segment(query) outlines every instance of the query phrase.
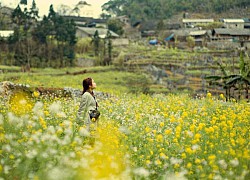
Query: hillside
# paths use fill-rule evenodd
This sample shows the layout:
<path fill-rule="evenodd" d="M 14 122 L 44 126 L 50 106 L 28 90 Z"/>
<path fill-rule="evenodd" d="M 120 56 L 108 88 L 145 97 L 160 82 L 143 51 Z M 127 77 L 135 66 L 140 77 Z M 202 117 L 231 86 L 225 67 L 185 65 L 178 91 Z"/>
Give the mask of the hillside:
<path fill-rule="evenodd" d="M 139 20 L 162 19 L 167 19 L 172 17 L 178 14 L 182 14 L 186 12 L 198 14 L 202 14 L 206 13 L 210 16 L 213 16 L 219 14 L 223 15 L 225 12 L 229 12 L 228 14 L 232 13 L 231 10 L 236 9 L 234 10 L 240 9 L 237 16 L 247 15 L 249 11 L 248 9 L 250 5 L 250 1 L 244 0 L 229 0 L 225 1 L 225 0 L 218 1 L 196 0 L 178 0 L 180 1 L 172 0 L 148 0 L 144 1 L 138 0 L 134 0 L 132 4 L 131 1 L 127 0 L 122 1 L 118 0 L 114 0 L 106 3 L 101 7 L 109 13 L 116 15 L 116 16 L 125 15 L 129 16 L 132 22 L 132 23 Z M 246 8 L 247 13 L 241 10 Z"/>

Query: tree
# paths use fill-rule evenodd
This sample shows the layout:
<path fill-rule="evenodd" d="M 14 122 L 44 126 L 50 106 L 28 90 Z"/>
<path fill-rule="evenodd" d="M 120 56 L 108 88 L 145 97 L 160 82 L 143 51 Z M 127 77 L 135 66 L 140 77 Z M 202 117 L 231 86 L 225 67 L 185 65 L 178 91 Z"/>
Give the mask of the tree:
<path fill-rule="evenodd" d="M 195 46 L 195 41 L 194 37 L 190 36 L 189 35 L 186 39 L 189 47 L 192 48 Z"/>
<path fill-rule="evenodd" d="M 222 74 L 221 76 L 208 76 L 204 78 L 210 80 L 210 84 L 214 84 L 222 87 L 225 89 L 226 99 L 227 100 L 229 100 L 235 93 L 235 91 L 238 91 L 238 97 L 233 97 L 235 98 L 239 100 L 240 100 L 242 95 L 242 91 L 245 90 L 246 97 L 244 98 L 248 99 L 249 97 L 248 93 L 250 88 L 250 64 L 249 57 L 247 63 L 244 59 L 243 52 L 242 50 L 240 53 L 240 59 L 239 63 L 240 69 L 239 74 L 229 74 L 222 65 L 222 64 L 218 62 L 218 64 L 220 67 Z M 234 92 L 231 92 L 231 88 L 232 90 Z"/>
<path fill-rule="evenodd" d="M 27 0 L 20 0 L 20 4 L 27 5 Z"/>
<path fill-rule="evenodd" d="M 246 7 L 250 6 L 250 1 L 244 0 L 219 0 L 221 1 L 215 0 L 208 1 L 206 0 L 111 0 L 102 5 L 102 10 L 107 12 L 112 15 L 116 16 L 125 15 L 129 16 L 133 23 L 134 22 L 139 20 L 158 19 L 163 19 L 168 18 L 175 14 L 183 13 L 184 11 L 189 12 L 201 12 L 216 13 L 228 10 L 232 8 L 239 7 Z"/>
<path fill-rule="evenodd" d="M 105 38 L 104 41 L 104 65 L 110 65 L 110 64 L 112 60 L 112 48 L 113 50 L 111 36 L 110 30 L 109 32 L 108 30 Z M 105 57 L 106 46 L 107 44 L 108 53 L 108 57 Z"/>
<path fill-rule="evenodd" d="M 95 56 L 98 56 L 99 54 L 100 39 L 98 30 L 96 30 L 92 40 L 93 45 L 94 43 L 94 48 Z"/>
<path fill-rule="evenodd" d="M 105 11 L 106 11 L 113 15 L 117 16 L 121 15 L 123 7 L 126 7 L 124 6 L 128 5 L 129 0 L 111 0 L 106 3 L 102 5 L 102 10 Z"/>
<path fill-rule="evenodd" d="M 122 35 L 124 32 L 123 28 L 123 24 L 120 20 L 112 18 L 113 19 L 109 19 L 107 23 L 108 29 L 118 34 L 118 35 Z"/>

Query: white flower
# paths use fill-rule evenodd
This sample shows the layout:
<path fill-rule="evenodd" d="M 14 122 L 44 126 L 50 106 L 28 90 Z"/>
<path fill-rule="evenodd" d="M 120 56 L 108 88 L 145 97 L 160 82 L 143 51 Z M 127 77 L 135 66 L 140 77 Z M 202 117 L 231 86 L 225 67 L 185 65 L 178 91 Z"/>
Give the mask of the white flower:
<path fill-rule="evenodd" d="M 188 179 L 186 178 L 185 177 L 186 172 L 181 172 L 177 174 L 171 173 L 166 173 L 166 175 L 164 175 L 163 179 L 170 180 L 184 180 Z"/>
<path fill-rule="evenodd" d="M 82 142 L 82 139 L 81 138 L 77 136 L 77 137 L 74 138 L 74 140 L 79 146 Z"/>
<path fill-rule="evenodd" d="M 11 152 L 11 146 L 8 144 L 4 145 L 3 144 L 2 149 L 7 152 Z"/>
<path fill-rule="evenodd" d="M 138 168 L 133 171 L 135 175 L 141 176 L 144 177 L 148 177 L 150 173 L 149 172 L 149 171 L 142 167 L 140 167 Z"/>
<path fill-rule="evenodd" d="M 180 164 L 184 161 L 182 159 L 178 159 L 178 158 L 171 157 L 170 159 L 170 163 L 173 164 Z"/>
<path fill-rule="evenodd" d="M 12 124 L 18 124 L 19 123 L 19 119 L 13 114 L 14 113 L 8 112 L 7 116 L 8 116 L 9 123 Z"/>
<path fill-rule="evenodd" d="M 137 152 L 138 148 L 137 150 L 137 147 L 133 147 L 133 151 L 136 152 Z"/>
<path fill-rule="evenodd" d="M 125 134 L 129 134 L 130 132 L 128 128 L 124 126 L 121 126 L 119 129 L 119 131 Z"/>
<path fill-rule="evenodd" d="M 188 131 L 187 134 L 189 137 L 193 137 L 193 133 L 190 131 Z"/>
<path fill-rule="evenodd" d="M 233 167 L 237 167 L 239 164 L 239 163 L 238 159 L 234 159 L 230 161 L 230 163 Z"/>
<path fill-rule="evenodd" d="M 61 104 L 61 102 L 59 101 L 55 101 L 57 102 L 54 102 L 49 106 L 49 110 L 52 114 L 56 114 L 61 112 L 61 107 L 62 109 Z"/>
<path fill-rule="evenodd" d="M 79 134 L 80 136 L 89 137 L 90 135 L 89 131 L 85 128 L 81 127 L 79 131 Z"/>
<path fill-rule="evenodd" d="M 55 167 L 53 168 L 49 171 L 48 172 L 48 179 L 51 180 L 66 179 L 70 179 L 72 177 L 72 173 L 68 170 L 65 168 L 59 167 Z"/>
<path fill-rule="evenodd" d="M 4 174 L 9 174 L 11 167 L 9 166 L 4 166 Z"/>
<path fill-rule="evenodd" d="M 49 126 L 47 130 L 49 134 L 55 134 L 55 130 L 54 126 Z"/>
<path fill-rule="evenodd" d="M 218 164 L 222 167 L 220 168 L 227 169 L 227 162 L 226 164 L 225 160 L 220 160 L 219 159 Z"/>
<path fill-rule="evenodd" d="M 4 118 L 2 114 L 0 114 L 0 125 L 3 125 L 4 121 Z"/>
<path fill-rule="evenodd" d="M 40 115 L 40 117 L 44 117 L 43 108 L 43 103 L 41 102 L 36 102 L 36 103 L 33 108 L 32 110 L 36 116 L 37 114 L 38 118 Z"/>
<path fill-rule="evenodd" d="M 192 150 L 198 150 L 199 149 L 199 145 L 195 144 L 197 145 L 193 145 L 192 148 Z"/>
<path fill-rule="evenodd" d="M 37 156 L 38 152 L 34 149 L 31 150 L 26 154 L 27 158 L 31 159 Z"/>
<path fill-rule="evenodd" d="M 57 114 L 58 117 L 66 118 L 67 117 L 65 112 L 60 112 L 58 113 Z"/>

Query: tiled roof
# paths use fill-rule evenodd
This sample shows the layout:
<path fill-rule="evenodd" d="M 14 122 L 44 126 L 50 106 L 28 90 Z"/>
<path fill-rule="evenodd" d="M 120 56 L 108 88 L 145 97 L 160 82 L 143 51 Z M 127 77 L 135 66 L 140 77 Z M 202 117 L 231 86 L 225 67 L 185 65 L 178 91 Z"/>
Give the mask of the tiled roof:
<path fill-rule="evenodd" d="M 94 35 L 97 30 L 99 35 L 101 37 L 105 37 L 107 33 L 108 29 L 100 28 L 96 28 L 80 27 L 76 27 L 80 30 L 83 31 L 88 34 L 92 36 Z M 118 35 L 112 31 L 110 31 L 112 37 L 119 37 L 119 35 Z"/>
<path fill-rule="evenodd" d="M 213 32 L 217 34 L 232 35 L 249 35 L 250 37 L 250 29 L 232 29 L 220 28 L 216 28 L 218 29 L 214 29 Z"/>
<path fill-rule="evenodd" d="M 210 22 L 214 22 L 214 20 L 212 19 L 183 19 L 182 22 L 185 23 L 191 22 L 192 23 L 199 23 Z"/>

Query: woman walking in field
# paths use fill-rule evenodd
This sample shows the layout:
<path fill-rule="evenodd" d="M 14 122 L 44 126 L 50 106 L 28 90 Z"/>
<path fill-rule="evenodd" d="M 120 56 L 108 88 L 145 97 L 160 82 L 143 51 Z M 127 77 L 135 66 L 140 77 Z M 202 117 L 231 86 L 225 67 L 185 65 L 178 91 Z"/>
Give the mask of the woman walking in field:
<path fill-rule="evenodd" d="M 96 88 L 96 84 L 92 78 L 87 78 L 82 81 L 83 90 L 82 96 L 81 100 L 77 115 L 78 117 L 77 123 L 80 125 L 84 125 L 89 132 L 93 129 L 96 130 L 98 122 L 98 119 L 99 115 L 92 117 L 93 112 L 97 112 L 94 110 L 97 110 L 98 106 L 98 104 L 95 98 L 93 90 Z"/>

